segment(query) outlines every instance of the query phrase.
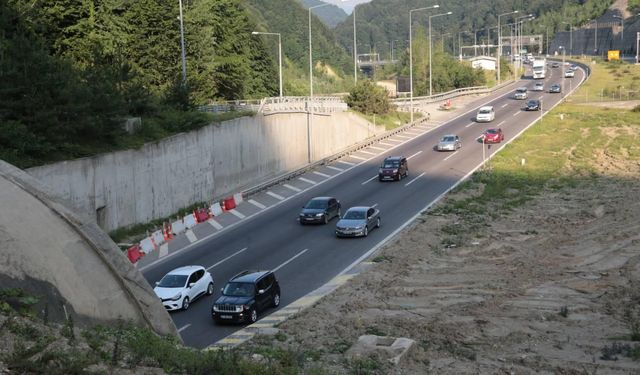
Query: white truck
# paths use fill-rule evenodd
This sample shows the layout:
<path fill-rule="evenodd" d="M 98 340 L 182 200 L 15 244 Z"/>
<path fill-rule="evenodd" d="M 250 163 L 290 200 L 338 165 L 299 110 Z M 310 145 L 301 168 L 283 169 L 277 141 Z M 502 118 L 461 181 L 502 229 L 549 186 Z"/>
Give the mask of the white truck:
<path fill-rule="evenodd" d="M 546 75 L 546 59 L 542 58 L 543 59 L 534 59 L 532 63 L 533 77 L 533 79 L 544 79 Z"/>

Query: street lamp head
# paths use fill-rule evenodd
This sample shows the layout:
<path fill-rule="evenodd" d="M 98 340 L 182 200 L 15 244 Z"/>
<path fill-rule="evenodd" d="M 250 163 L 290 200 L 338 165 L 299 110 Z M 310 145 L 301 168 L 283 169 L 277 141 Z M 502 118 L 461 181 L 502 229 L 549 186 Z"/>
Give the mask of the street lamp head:
<path fill-rule="evenodd" d="M 254 31 L 250 34 L 254 35 L 258 35 L 260 33 L 256 31 Z"/>
<path fill-rule="evenodd" d="M 450 15 L 452 14 L 452 11 L 450 11 L 445 14 Z"/>
<path fill-rule="evenodd" d="M 432 8 L 439 8 L 439 5 L 435 4 L 437 5 L 433 5 Z"/>

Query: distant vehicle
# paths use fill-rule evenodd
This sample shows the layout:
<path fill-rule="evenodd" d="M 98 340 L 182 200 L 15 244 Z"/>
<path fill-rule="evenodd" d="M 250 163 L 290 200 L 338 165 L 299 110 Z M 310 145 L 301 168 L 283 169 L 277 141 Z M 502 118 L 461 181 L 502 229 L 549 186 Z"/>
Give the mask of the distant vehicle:
<path fill-rule="evenodd" d="M 527 103 L 525 109 L 527 111 L 539 111 L 541 108 L 541 104 L 540 100 L 534 99 L 530 99 Z"/>
<path fill-rule="evenodd" d="M 499 143 L 504 140 L 504 136 L 501 128 L 490 128 L 485 131 L 483 135 L 483 143 L 487 144 L 494 143 Z"/>
<path fill-rule="evenodd" d="M 549 93 L 561 93 L 561 87 L 560 85 L 556 83 L 557 84 L 552 84 L 549 90 Z"/>
<path fill-rule="evenodd" d="M 490 122 L 494 120 L 495 118 L 495 114 L 494 107 L 492 106 L 482 106 L 484 107 L 480 107 L 477 113 L 475 118 L 476 122 Z"/>
<path fill-rule="evenodd" d="M 534 86 L 533 91 L 544 91 L 544 83 L 542 82 L 536 82 Z"/>
<path fill-rule="evenodd" d="M 570 67 L 570 68 L 572 71 L 576 71 L 578 68 L 579 67 L 575 64 L 572 64 Z"/>
<path fill-rule="evenodd" d="M 340 217 L 341 211 L 340 212 L 341 207 L 340 203 L 335 197 L 315 197 L 310 200 L 302 209 L 299 215 L 299 221 L 302 225 L 310 223 L 321 223 L 326 224 L 335 217 Z"/>
<path fill-rule="evenodd" d="M 553 68 L 559 68 L 560 66 L 561 65 L 557 62 L 553 62 L 551 66 Z"/>
<path fill-rule="evenodd" d="M 186 311 L 189 307 L 191 302 L 204 295 L 212 295 L 214 290 L 214 283 L 211 275 L 203 266 L 184 266 L 173 270 L 164 276 L 161 280 L 157 282 L 154 291 L 161 300 L 166 310 L 171 311 L 181 309 Z"/>
<path fill-rule="evenodd" d="M 394 156 L 385 158 L 379 170 L 378 177 L 379 181 L 390 180 L 400 180 L 408 175 L 408 166 L 407 159 L 403 156 Z"/>
<path fill-rule="evenodd" d="M 462 144 L 460 139 L 459 136 L 455 135 L 445 135 L 439 142 L 437 146 L 437 150 L 440 151 L 455 151 L 461 148 Z"/>
<path fill-rule="evenodd" d="M 527 99 L 528 95 L 528 91 L 526 87 L 520 87 L 518 88 L 517 88 L 514 94 L 514 99 L 523 100 Z"/>
<path fill-rule="evenodd" d="M 573 78 L 575 74 L 573 70 L 569 69 L 568 68 L 565 72 L 564 77 L 567 78 Z"/>
<path fill-rule="evenodd" d="M 545 57 L 540 59 L 534 59 L 532 63 L 533 79 L 544 79 L 546 76 L 546 61 Z"/>
<path fill-rule="evenodd" d="M 343 217 L 337 222 L 335 232 L 337 237 L 347 237 L 368 236 L 369 231 L 375 228 L 379 228 L 381 224 L 380 212 L 377 208 L 364 206 L 358 206 L 356 207 L 349 208 Z"/>
<path fill-rule="evenodd" d="M 223 323 L 228 322 L 239 323 L 246 322 L 253 323 L 257 321 L 258 314 L 270 307 L 278 307 L 280 304 L 280 289 L 278 281 L 272 271 L 243 271 L 230 279 L 222 289 L 222 294 L 213 304 L 211 310 L 212 319 L 217 323 Z"/>

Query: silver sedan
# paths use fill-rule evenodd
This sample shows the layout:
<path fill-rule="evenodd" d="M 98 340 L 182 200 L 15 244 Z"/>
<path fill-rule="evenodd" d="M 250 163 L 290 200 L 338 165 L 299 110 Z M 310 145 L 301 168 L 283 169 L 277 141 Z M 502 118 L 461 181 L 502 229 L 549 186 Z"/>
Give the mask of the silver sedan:
<path fill-rule="evenodd" d="M 437 151 L 455 151 L 461 148 L 462 144 L 459 136 L 455 135 L 445 135 L 439 142 L 436 147 Z"/>
<path fill-rule="evenodd" d="M 367 236 L 370 230 L 380 227 L 381 219 L 379 210 L 373 207 L 360 206 L 350 208 L 338 222 L 336 225 L 336 236 L 341 237 L 348 237 Z"/>

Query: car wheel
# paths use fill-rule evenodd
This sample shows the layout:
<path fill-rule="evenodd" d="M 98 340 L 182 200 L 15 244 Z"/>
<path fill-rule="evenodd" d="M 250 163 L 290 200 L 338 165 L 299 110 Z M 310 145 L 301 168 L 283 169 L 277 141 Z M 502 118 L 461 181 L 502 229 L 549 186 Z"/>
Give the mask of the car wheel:
<path fill-rule="evenodd" d="M 212 295 L 214 291 L 214 285 L 213 283 L 209 283 L 207 289 L 207 295 Z"/>
<path fill-rule="evenodd" d="M 279 306 L 280 302 L 280 297 L 279 293 L 275 293 L 273 297 L 273 299 L 272 304 L 274 308 Z"/>
<path fill-rule="evenodd" d="M 381 219 L 379 218 L 377 218 L 376 224 L 376 228 L 379 228 L 381 224 Z"/>
<path fill-rule="evenodd" d="M 190 301 L 188 296 L 184 298 L 182 304 L 182 308 L 183 310 L 187 310 L 188 309 L 190 305 Z"/>
<path fill-rule="evenodd" d="M 364 227 L 363 236 L 366 237 L 368 236 L 368 226 L 366 226 Z"/>
<path fill-rule="evenodd" d="M 255 309 L 251 309 L 249 318 L 251 323 L 255 323 L 257 320 L 257 311 Z"/>

